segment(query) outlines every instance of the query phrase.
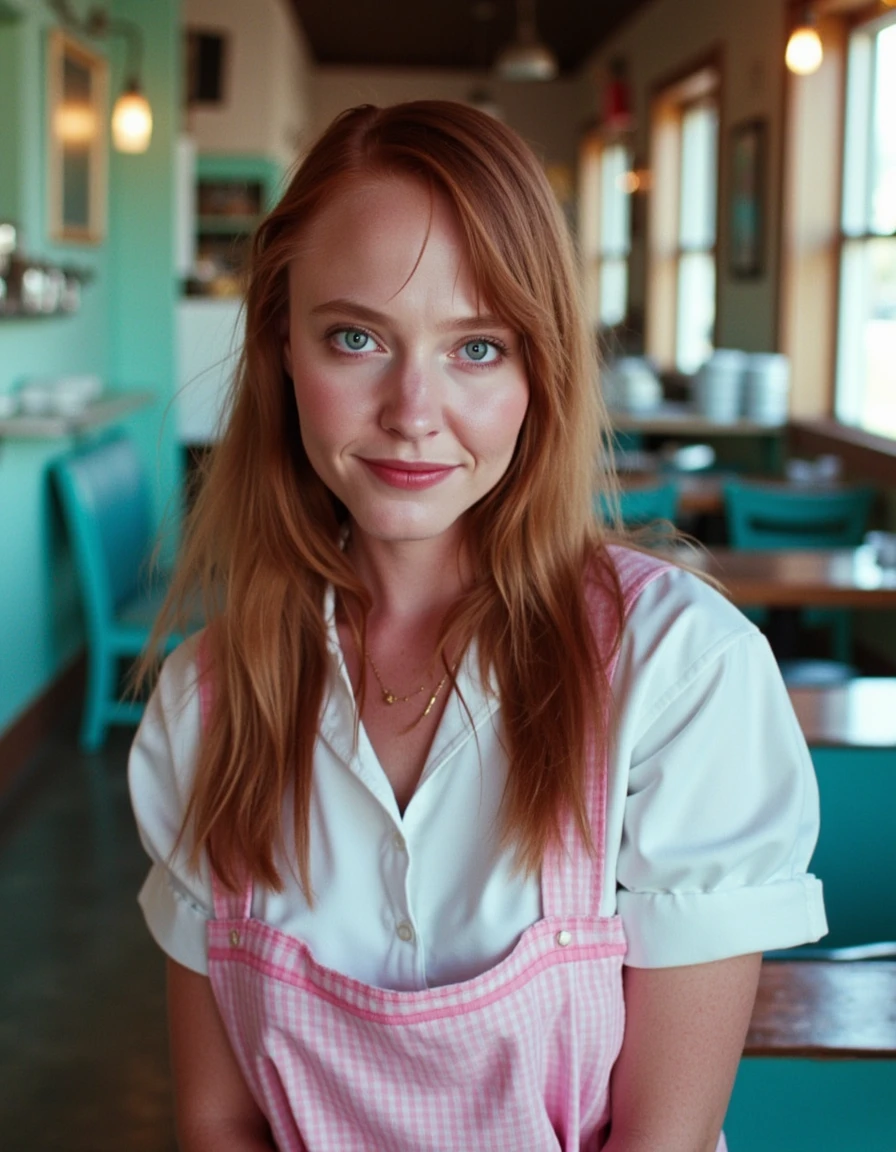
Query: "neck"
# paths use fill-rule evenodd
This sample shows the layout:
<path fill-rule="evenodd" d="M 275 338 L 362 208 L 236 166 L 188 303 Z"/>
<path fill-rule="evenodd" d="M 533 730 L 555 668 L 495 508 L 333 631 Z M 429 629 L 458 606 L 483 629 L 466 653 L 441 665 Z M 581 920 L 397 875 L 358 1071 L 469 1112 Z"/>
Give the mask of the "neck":
<path fill-rule="evenodd" d="M 458 538 L 447 533 L 435 540 L 392 542 L 383 542 L 353 530 L 349 550 L 355 569 L 372 596 L 371 624 L 378 619 L 409 623 L 430 618 L 441 619 L 449 606 L 457 599 L 469 580 L 469 565 L 464 562 Z"/>

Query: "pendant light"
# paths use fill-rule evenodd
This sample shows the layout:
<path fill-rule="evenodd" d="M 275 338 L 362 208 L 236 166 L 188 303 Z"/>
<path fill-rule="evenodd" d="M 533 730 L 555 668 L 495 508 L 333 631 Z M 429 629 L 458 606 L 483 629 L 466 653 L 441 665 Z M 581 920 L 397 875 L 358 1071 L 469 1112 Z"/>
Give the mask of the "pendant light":
<path fill-rule="evenodd" d="M 47 0 L 48 5 L 65 26 L 84 36 L 98 38 L 120 35 L 127 40 L 127 60 L 126 83 L 113 108 L 111 124 L 113 144 L 117 151 L 133 154 L 145 152 L 150 144 L 153 123 L 151 107 L 141 88 L 140 78 L 143 48 L 142 34 L 138 25 L 129 19 L 110 18 L 105 9 L 98 7 L 90 9 L 82 19 L 76 16 L 68 0 Z"/>
<path fill-rule="evenodd" d="M 559 70 L 557 59 L 551 50 L 538 39 L 535 20 L 535 0 L 516 0 L 517 23 L 515 40 L 500 52 L 495 63 L 495 70 L 502 79 L 513 81 L 547 81 L 555 78 Z"/>
<path fill-rule="evenodd" d="M 813 11 L 807 7 L 799 24 L 793 29 L 787 43 L 785 55 L 785 62 L 789 70 L 798 75 L 809 75 L 817 71 L 823 61 L 823 47 L 815 25 L 816 21 Z"/>
<path fill-rule="evenodd" d="M 118 98 L 113 108 L 111 124 L 113 143 L 118 152 L 137 154 L 145 152 L 150 144 L 153 123 L 151 108 L 137 81 L 132 79 Z"/>

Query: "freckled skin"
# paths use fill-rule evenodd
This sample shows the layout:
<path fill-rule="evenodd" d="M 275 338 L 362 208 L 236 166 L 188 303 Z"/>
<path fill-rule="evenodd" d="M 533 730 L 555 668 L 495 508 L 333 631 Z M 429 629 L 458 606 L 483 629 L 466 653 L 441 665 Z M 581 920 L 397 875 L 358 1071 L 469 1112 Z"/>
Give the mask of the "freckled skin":
<path fill-rule="evenodd" d="M 293 383 L 304 445 L 314 470 L 350 511 L 355 533 L 387 543 L 433 540 L 460 543 L 464 513 L 498 483 L 510 463 L 528 405 L 529 389 L 518 335 L 495 318 L 478 295 L 465 259 L 459 228 L 447 201 L 410 177 L 382 177 L 338 191 L 306 228 L 290 266 L 290 313 L 283 358 Z"/>

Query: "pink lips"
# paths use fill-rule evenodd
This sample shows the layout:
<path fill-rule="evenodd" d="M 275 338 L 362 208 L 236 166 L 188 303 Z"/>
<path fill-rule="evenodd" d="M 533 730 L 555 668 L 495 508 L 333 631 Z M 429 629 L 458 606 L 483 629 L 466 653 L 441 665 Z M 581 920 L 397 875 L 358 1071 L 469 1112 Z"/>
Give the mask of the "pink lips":
<path fill-rule="evenodd" d="M 420 491 L 436 485 L 445 479 L 453 472 L 455 467 L 424 462 L 409 462 L 363 459 L 363 462 L 377 478 L 390 486 L 408 491 Z"/>

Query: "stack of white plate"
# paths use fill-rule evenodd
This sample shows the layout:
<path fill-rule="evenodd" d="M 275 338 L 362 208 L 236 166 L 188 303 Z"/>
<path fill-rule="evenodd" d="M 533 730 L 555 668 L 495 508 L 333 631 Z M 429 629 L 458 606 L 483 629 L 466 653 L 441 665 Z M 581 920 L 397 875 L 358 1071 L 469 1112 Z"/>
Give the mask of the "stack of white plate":
<path fill-rule="evenodd" d="M 745 352 L 732 349 L 717 349 L 698 371 L 694 381 L 694 400 L 697 411 L 709 420 L 718 423 L 731 423 L 737 421 L 741 414 L 743 399 L 743 380 L 748 358 Z"/>
<path fill-rule="evenodd" d="M 605 401 L 610 408 L 631 413 L 643 413 L 656 408 L 662 402 L 662 387 L 655 371 L 648 361 L 642 357 L 631 356 L 619 358 L 605 367 L 602 373 L 602 385 Z"/>
<path fill-rule="evenodd" d="M 779 424 L 787 421 L 789 405 L 790 369 L 788 356 L 778 353 L 750 354 L 745 370 L 743 382 L 744 398 L 744 414 L 748 419 L 762 423 Z"/>

